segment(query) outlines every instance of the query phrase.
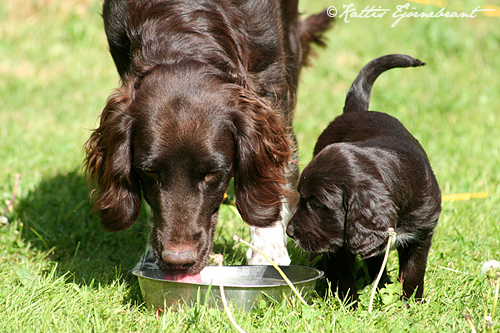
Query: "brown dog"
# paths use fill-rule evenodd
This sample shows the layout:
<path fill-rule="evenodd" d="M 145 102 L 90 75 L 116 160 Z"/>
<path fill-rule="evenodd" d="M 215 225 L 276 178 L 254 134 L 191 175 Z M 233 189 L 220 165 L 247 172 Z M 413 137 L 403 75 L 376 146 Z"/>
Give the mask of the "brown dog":
<path fill-rule="evenodd" d="M 353 301 L 357 301 L 357 284 L 353 270 L 356 255 L 366 261 L 372 281 L 380 269 L 382 261 L 380 253 L 386 248 L 389 228 L 394 228 L 397 234 L 393 247 L 398 249 L 400 270 L 399 278 L 402 283 L 404 296 L 409 297 L 414 294 L 417 299 L 422 297 L 427 258 L 434 229 L 441 211 L 441 196 L 439 187 L 423 148 L 398 120 L 384 113 L 368 111 L 371 89 L 374 82 L 381 73 L 395 67 L 421 66 L 425 64 L 407 55 L 387 55 L 371 61 L 361 71 L 348 92 L 343 114 L 334 120 L 320 136 L 314 150 L 314 157 L 301 174 L 298 187 L 300 199 L 287 227 L 287 233 L 302 248 L 313 253 L 326 253 L 323 258 L 324 270 L 333 290 L 337 289 L 341 297 Z"/>
<path fill-rule="evenodd" d="M 299 70 L 306 61 L 311 43 L 321 44 L 321 34 L 332 20 L 324 13 L 299 21 L 296 1 L 258 0 L 237 1 L 227 0 L 183 0 L 177 1 L 155 0 L 105 0 L 103 8 L 104 23 L 112 57 L 124 84 L 112 94 L 102 113 L 99 126 L 87 141 L 87 171 L 97 183 L 94 208 L 98 213 L 105 229 L 115 231 L 127 229 L 137 220 L 143 196 L 153 211 L 153 225 L 151 237 L 153 259 L 167 276 L 177 280 L 196 275 L 208 263 L 219 207 L 233 176 L 237 208 L 245 222 L 254 227 L 273 227 L 279 231 L 278 236 L 261 243 L 274 247 L 273 258 L 282 263 L 289 262 L 284 240 L 284 204 L 298 177 L 296 166 L 292 164 L 294 135 L 291 129 L 292 112 L 295 105 Z"/>

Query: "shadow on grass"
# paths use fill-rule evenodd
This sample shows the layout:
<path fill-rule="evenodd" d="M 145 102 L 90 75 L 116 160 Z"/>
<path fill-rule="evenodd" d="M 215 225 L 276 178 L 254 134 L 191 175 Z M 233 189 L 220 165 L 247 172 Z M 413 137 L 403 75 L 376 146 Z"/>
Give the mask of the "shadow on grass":
<path fill-rule="evenodd" d="M 147 240 L 146 213 L 142 212 L 138 222 L 129 230 L 123 232 L 113 233 L 105 232 L 100 226 L 97 218 L 91 211 L 91 206 L 89 198 L 90 187 L 80 172 L 75 171 L 67 174 L 61 174 L 49 179 L 44 180 L 22 200 L 16 208 L 17 217 L 23 224 L 23 238 L 28 241 L 39 251 L 48 251 L 53 249 L 50 256 L 52 260 L 58 263 L 58 271 L 62 275 L 70 271 L 75 283 L 82 284 L 88 284 L 93 280 L 98 284 L 109 284 L 118 277 L 124 280 L 130 281 L 129 271 L 139 259 Z"/>
<path fill-rule="evenodd" d="M 42 181 L 16 206 L 15 213 L 18 220 L 23 223 L 23 238 L 39 251 L 48 251 L 52 249 L 50 258 L 58 264 L 57 270 L 61 276 L 70 272 L 70 280 L 82 285 L 90 285 L 92 281 L 96 285 L 111 284 L 118 278 L 130 286 L 130 293 L 126 300 L 141 300 L 137 279 L 129 272 L 138 261 L 145 248 L 148 237 L 147 215 L 144 203 L 139 219 L 129 230 L 115 233 L 110 233 L 103 230 L 99 224 L 97 216 L 91 212 L 91 204 L 89 198 L 91 188 L 81 171 L 74 171 L 66 174 L 60 174 L 54 177 Z M 245 250 L 241 247 L 234 248 L 232 239 L 216 235 L 214 242 L 214 253 L 222 253 L 234 263 L 243 263 Z"/>

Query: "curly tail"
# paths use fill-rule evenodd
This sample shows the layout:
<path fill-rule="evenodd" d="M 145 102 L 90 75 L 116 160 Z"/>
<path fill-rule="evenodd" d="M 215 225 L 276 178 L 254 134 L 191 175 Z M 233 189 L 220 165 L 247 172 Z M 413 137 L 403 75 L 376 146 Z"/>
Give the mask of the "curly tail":
<path fill-rule="evenodd" d="M 351 86 L 347 94 L 343 113 L 359 111 L 368 111 L 372 86 L 379 75 L 388 70 L 398 67 L 416 67 L 425 65 L 425 63 L 408 55 L 398 54 L 390 54 L 374 59 L 364 66 Z"/>

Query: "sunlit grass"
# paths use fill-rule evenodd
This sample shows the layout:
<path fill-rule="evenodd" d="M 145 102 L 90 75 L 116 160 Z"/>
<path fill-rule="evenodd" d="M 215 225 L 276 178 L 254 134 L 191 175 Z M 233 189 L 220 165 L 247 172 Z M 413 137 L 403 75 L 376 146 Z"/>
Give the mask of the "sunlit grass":
<path fill-rule="evenodd" d="M 218 332 L 233 329 L 221 310 L 206 308 L 184 308 L 179 312 L 167 311 L 158 318 L 141 305 L 142 299 L 136 279 L 129 276 L 129 271 L 138 260 L 147 239 L 147 208 L 133 229 L 115 234 L 104 233 L 90 210 L 88 195 L 90 189 L 81 170 L 84 157 L 83 146 L 96 122 L 108 95 L 118 84 L 118 77 L 108 52 L 100 14 L 100 2 L 89 0 L 5 0 L 0 5 L 0 214 L 12 195 L 16 173 L 21 174 L 17 197 L 12 210 L 8 211 L 9 225 L 0 228 L 0 332 Z M 332 296 L 314 298 L 312 310 L 304 307 L 296 300 L 286 300 L 281 303 L 261 302 L 253 313 L 234 312 L 235 320 L 248 332 L 467 332 L 471 329 L 463 314 L 468 314 L 479 332 L 483 326 L 489 283 L 478 273 L 483 261 L 500 258 L 500 172 L 500 113 L 500 35 L 498 18 L 481 15 L 474 19 L 405 19 L 392 29 L 393 19 L 389 15 L 380 19 L 353 19 L 349 24 L 339 20 L 327 36 L 327 48 L 318 50 L 311 67 L 302 71 L 298 102 L 294 123 L 299 142 L 301 168 L 310 160 L 317 135 L 341 112 L 347 90 L 360 69 L 373 58 L 390 53 L 407 53 L 427 63 L 426 67 L 390 70 L 378 79 L 372 93 L 371 109 L 386 112 L 398 118 L 419 139 L 429 156 L 443 193 L 488 192 L 488 198 L 443 203 L 443 209 L 429 257 L 423 302 L 406 306 L 399 301 L 399 284 L 390 285 L 375 297 L 373 315 L 368 314 L 369 289 L 362 289 L 359 309 L 353 310 Z M 245 250 L 231 239 L 234 234 L 249 239 L 248 229 L 230 207 L 223 205 L 214 242 L 214 252 L 223 254 L 227 264 L 245 264 Z M 341 9 L 342 4 L 324 0 L 301 2 L 301 11 L 309 13 L 334 5 Z M 458 1 L 445 4 L 451 10 L 466 10 L 496 3 L 485 1 Z M 353 4 L 360 10 L 368 6 L 395 7 L 394 1 L 382 0 L 372 2 L 359 0 Z M 293 264 L 305 264 L 307 255 L 289 243 Z M 395 280 L 398 268 L 396 253 L 390 253 L 388 265 L 389 274 Z M 438 7 L 411 3 L 421 11 Z M 493 328 L 500 329 L 498 314 Z"/>

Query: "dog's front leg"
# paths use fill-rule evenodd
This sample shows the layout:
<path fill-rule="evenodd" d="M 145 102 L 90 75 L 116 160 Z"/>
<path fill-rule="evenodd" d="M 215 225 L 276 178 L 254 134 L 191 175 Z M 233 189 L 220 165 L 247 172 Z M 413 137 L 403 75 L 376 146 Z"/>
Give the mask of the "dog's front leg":
<path fill-rule="evenodd" d="M 289 265 L 291 261 L 287 249 L 287 243 L 286 228 L 292 212 L 295 208 L 298 201 L 298 196 L 282 198 L 282 202 L 280 218 L 273 226 L 266 228 L 262 228 L 250 227 L 251 237 L 251 244 L 268 256 L 278 265 Z M 298 161 L 297 149 L 293 148 L 297 146 L 293 132 L 288 139 L 295 144 L 292 148 L 292 159 L 288 167 L 287 180 L 288 186 L 292 193 L 295 193 L 299 175 L 298 166 L 294 161 Z M 254 251 L 250 248 L 247 252 L 247 262 L 251 265 L 270 264 L 265 258 L 256 251 Z"/>
<path fill-rule="evenodd" d="M 288 254 L 285 230 L 287 222 L 290 216 L 290 214 L 287 203 L 282 205 L 281 220 L 276 222 L 273 226 L 265 228 L 250 227 L 251 237 L 251 244 L 260 250 L 278 265 L 289 265 L 291 261 Z M 256 251 L 254 251 L 250 248 L 247 252 L 247 262 L 251 265 L 269 265 L 270 263 L 261 255 Z"/>

